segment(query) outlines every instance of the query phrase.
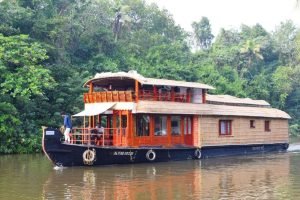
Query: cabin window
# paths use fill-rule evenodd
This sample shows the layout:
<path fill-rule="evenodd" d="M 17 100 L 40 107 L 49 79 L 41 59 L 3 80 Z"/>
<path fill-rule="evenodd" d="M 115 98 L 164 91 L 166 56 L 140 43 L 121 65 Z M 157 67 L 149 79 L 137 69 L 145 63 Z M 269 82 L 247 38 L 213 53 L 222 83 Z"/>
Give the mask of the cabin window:
<path fill-rule="evenodd" d="M 220 120 L 219 123 L 219 135 L 232 135 L 232 121 L 230 120 Z"/>
<path fill-rule="evenodd" d="M 255 120 L 250 120 L 250 128 L 255 128 Z"/>
<path fill-rule="evenodd" d="M 127 128 L 127 116 L 122 115 L 121 118 L 121 127 L 123 128 Z"/>
<path fill-rule="evenodd" d="M 203 99 L 202 94 L 203 96 L 202 92 L 202 89 L 198 88 L 193 88 L 192 91 L 192 103 L 203 103 Z"/>
<path fill-rule="evenodd" d="M 180 135 L 180 133 L 181 125 L 180 127 L 181 117 L 179 116 L 171 116 L 171 134 L 174 135 Z"/>
<path fill-rule="evenodd" d="M 193 133 L 192 132 L 192 122 L 191 117 L 184 117 L 184 133 L 185 135 Z"/>
<path fill-rule="evenodd" d="M 270 126 L 270 121 L 265 121 L 265 131 L 267 132 L 271 131 Z"/>
<path fill-rule="evenodd" d="M 167 116 L 155 116 L 154 119 L 154 125 L 155 123 L 154 127 L 155 127 L 154 131 L 154 135 L 157 136 L 163 136 L 167 135 Z"/>
<path fill-rule="evenodd" d="M 137 132 L 136 135 L 139 136 L 149 136 L 150 134 L 149 128 L 150 126 L 150 116 L 148 115 L 137 115 L 136 120 L 136 128 Z"/>
<path fill-rule="evenodd" d="M 116 127 L 119 128 L 120 126 L 120 119 L 118 115 L 115 119 L 116 119 Z"/>
<path fill-rule="evenodd" d="M 122 115 L 120 121 L 121 119 L 121 128 L 123 129 L 121 129 L 123 136 L 126 134 L 127 122 L 127 116 Z"/>

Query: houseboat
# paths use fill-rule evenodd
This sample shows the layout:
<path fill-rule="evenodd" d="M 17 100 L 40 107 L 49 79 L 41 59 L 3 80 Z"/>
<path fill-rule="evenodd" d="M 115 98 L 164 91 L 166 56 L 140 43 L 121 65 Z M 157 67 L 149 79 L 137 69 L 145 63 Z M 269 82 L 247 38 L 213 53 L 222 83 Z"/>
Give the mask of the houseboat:
<path fill-rule="evenodd" d="M 83 85 L 88 88 L 88 92 L 83 94 L 84 110 L 72 116 L 73 121 L 81 120 L 82 124 L 72 128 L 70 142 L 64 141 L 63 134 L 59 129 L 48 127 L 43 129 L 43 150 L 46 155 L 56 166 L 67 166 L 102 165 L 136 163 L 169 161 L 249 154 L 276 151 L 285 151 L 288 147 L 288 120 L 290 116 L 283 111 L 273 108 L 265 101 L 246 98 L 239 98 L 227 95 L 210 95 L 207 91 L 215 89 L 211 86 L 196 82 L 189 82 L 161 79 L 147 78 L 134 71 L 127 72 L 107 73 L 99 73 Z"/>

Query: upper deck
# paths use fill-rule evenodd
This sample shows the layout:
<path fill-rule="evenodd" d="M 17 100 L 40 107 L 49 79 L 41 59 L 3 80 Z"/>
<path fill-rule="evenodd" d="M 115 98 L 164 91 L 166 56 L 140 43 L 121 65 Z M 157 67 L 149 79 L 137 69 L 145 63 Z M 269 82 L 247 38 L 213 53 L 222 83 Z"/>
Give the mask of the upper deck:
<path fill-rule="evenodd" d="M 200 83 L 179 81 L 160 79 L 146 78 L 133 71 L 127 73 L 123 72 L 113 73 L 102 73 L 98 74 L 92 79 L 86 82 L 84 86 L 89 88 L 89 92 L 84 94 L 84 102 L 87 103 L 114 102 L 138 102 L 139 100 L 156 101 L 168 101 L 172 102 L 195 103 L 205 103 L 207 90 L 215 88 L 208 85 Z"/>

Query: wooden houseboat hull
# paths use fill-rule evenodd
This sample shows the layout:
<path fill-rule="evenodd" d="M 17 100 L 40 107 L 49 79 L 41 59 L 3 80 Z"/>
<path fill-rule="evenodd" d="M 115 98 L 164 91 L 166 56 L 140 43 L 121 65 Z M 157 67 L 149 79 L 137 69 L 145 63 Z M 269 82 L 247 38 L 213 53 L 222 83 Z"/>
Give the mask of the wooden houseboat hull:
<path fill-rule="evenodd" d="M 52 162 L 55 166 L 94 166 L 103 165 L 126 164 L 140 163 L 163 162 L 184 160 L 199 159 L 213 157 L 243 155 L 259 153 L 274 152 L 280 152 L 285 151 L 288 147 L 288 143 L 268 144 L 235 145 L 202 147 L 203 148 L 181 146 L 169 148 L 156 146 L 148 146 L 136 148 L 117 147 L 89 145 L 71 144 L 62 142 L 62 134 L 58 129 L 46 128 L 43 134 L 43 150 L 46 155 Z M 47 132 L 52 134 L 44 134 Z"/>

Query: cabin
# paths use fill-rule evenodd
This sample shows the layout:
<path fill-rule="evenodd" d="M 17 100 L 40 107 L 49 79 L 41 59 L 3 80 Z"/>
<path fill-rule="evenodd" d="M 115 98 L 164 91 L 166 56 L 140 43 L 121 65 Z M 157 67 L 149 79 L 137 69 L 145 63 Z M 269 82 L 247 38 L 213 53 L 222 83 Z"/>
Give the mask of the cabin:
<path fill-rule="evenodd" d="M 129 147 L 163 147 L 174 148 L 182 146 L 204 148 L 232 145 L 273 144 L 288 144 L 288 120 L 290 116 L 283 111 L 270 107 L 270 104 L 262 100 L 254 100 L 247 98 L 239 98 L 227 95 L 211 95 L 207 92 L 214 89 L 213 87 L 202 83 L 149 78 L 143 76 L 134 71 L 113 73 L 109 72 L 99 73 L 85 83 L 84 87 L 88 87 L 88 92 L 83 94 L 84 110 L 72 116 L 75 117 L 83 117 L 83 126 L 72 129 L 72 142 L 78 144 L 92 144 L 100 146 Z M 97 134 L 97 124 L 101 124 L 105 131 L 98 137 L 91 137 Z"/>

